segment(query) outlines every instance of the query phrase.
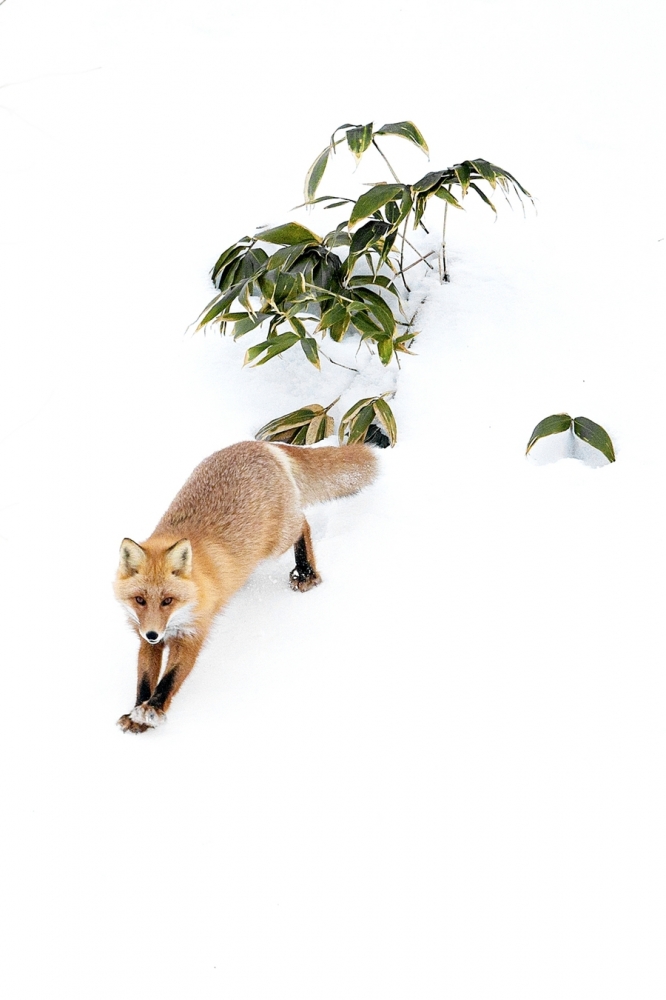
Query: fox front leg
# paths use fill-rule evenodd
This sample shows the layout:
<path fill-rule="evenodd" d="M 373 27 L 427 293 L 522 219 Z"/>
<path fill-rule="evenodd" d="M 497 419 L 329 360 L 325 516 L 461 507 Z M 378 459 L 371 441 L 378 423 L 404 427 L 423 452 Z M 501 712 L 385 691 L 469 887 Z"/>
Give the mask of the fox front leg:
<path fill-rule="evenodd" d="M 156 688 L 161 666 L 164 643 L 152 645 L 142 639 L 138 654 L 137 677 L 137 690 L 135 707 L 149 700 Z M 117 724 L 123 731 L 135 733 L 143 732 L 150 727 L 144 723 L 134 720 L 131 713 L 120 717 Z"/>
<path fill-rule="evenodd" d="M 193 667 L 204 640 L 205 636 L 195 636 L 174 640 L 170 645 L 166 668 L 163 676 L 149 697 L 137 705 L 130 714 L 130 718 L 134 725 L 144 727 L 132 731 L 144 731 L 148 728 L 155 728 L 166 721 L 166 713 L 174 696 Z"/>

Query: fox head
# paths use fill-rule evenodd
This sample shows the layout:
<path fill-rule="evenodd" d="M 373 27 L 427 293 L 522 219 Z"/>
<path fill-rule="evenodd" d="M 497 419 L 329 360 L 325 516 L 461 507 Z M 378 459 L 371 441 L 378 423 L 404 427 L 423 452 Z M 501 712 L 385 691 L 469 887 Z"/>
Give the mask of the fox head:
<path fill-rule="evenodd" d="M 114 589 L 116 597 L 124 607 L 142 638 L 154 645 L 182 634 L 191 634 L 194 618 L 197 590 L 192 578 L 192 548 L 189 539 L 182 539 L 167 548 L 146 542 L 143 546 L 126 537 L 120 546 L 120 559 Z"/>

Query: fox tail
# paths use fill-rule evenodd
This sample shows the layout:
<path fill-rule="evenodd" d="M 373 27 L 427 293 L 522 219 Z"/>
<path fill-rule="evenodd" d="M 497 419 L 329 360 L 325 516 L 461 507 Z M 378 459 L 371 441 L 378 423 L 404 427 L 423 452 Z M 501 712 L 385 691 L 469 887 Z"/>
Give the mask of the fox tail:
<path fill-rule="evenodd" d="M 357 444 L 335 447 L 309 448 L 280 444 L 275 446 L 286 457 L 293 477 L 301 493 L 304 506 L 327 501 L 356 493 L 375 479 L 378 471 L 376 456 L 373 449 L 363 444 Z"/>

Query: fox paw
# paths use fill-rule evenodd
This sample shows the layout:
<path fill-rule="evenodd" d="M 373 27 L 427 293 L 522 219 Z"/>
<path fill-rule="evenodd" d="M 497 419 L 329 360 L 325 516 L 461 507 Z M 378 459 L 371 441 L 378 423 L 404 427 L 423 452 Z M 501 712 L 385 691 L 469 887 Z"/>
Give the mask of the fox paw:
<path fill-rule="evenodd" d="M 131 719 L 138 724 L 142 724 L 149 728 L 155 728 L 163 724 L 166 720 L 166 713 L 162 710 L 152 705 L 148 701 L 135 707 L 130 714 Z"/>
<path fill-rule="evenodd" d="M 144 732 L 151 727 L 142 723 L 138 723 L 133 720 L 129 714 L 125 714 L 118 719 L 117 724 L 124 732 L 139 733 Z"/>
<path fill-rule="evenodd" d="M 294 568 L 290 574 L 290 585 L 292 590 L 296 591 L 305 592 L 321 583 L 321 576 L 315 571 L 304 571 Z"/>

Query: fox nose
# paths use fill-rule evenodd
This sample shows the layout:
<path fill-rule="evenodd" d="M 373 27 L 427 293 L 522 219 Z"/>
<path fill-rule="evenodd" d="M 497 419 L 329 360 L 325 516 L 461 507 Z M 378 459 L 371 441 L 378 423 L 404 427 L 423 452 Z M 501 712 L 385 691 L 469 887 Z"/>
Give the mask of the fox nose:
<path fill-rule="evenodd" d="M 149 642 L 153 643 L 157 641 L 159 637 L 158 633 L 154 631 L 147 631 L 146 634 L 146 638 Z"/>

